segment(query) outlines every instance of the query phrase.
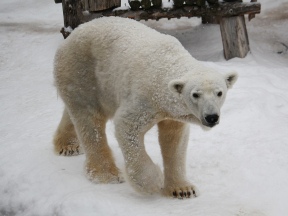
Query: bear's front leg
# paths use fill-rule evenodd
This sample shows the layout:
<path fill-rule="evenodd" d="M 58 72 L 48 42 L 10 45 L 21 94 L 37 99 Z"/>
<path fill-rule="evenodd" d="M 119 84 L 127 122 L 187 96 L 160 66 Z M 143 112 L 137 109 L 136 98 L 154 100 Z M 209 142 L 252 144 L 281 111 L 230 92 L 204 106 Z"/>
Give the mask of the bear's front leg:
<path fill-rule="evenodd" d="M 186 153 L 189 135 L 189 127 L 187 124 L 170 120 L 166 120 L 158 123 L 159 135 L 159 141 L 163 158 L 164 170 L 164 177 L 165 175 L 163 193 L 166 196 L 181 198 L 188 198 L 196 196 L 196 190 L 194 186 L 186 179 Z"/>
<path fill-rule="evenodd" d="M 85 167 L 88 179 L 96 183 L 122 183 L 124 180 L 121 173 L 117 167 L 114 160 L 111 150 L 108 145 L 105 130 L 106 122 L 106 118 L 98 112 L 94 110 L 89 110 L 77 105 L 76 103 L 70 102 L 70 113 L 71 117 L 74 121 L 75 128 L 76 130 L 86 157 L 86 162 Z"/>
<path fill-rule="evenodd" d="M 118 141 L 125 159 L 126 171 L 128 179 L 130 183 L 137 191 L 151 194 L 155 193 L 159 193 L 163 187 L 163 174 L 159 167 L 155 165 L 147 153 L 144 146 L 144 135 L 156 122 L 154 117 L 150 114 L 145 111 L 141 112 L 134 113 L 125 111 L 127 112 L 118 113 L 114 120 L 115 126 L 116 137 Z"/>

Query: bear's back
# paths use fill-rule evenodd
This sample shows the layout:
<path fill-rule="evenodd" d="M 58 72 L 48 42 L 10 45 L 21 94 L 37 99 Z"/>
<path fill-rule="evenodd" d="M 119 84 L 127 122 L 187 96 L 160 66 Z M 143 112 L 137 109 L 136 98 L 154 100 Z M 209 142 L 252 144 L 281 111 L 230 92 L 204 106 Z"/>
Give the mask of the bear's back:
<path fill-rule="evenodd" d="M 97 55 L 101 54 L 106 55 L 105 51 L 109 52 L 111 56 L 111 52 L 120 54 L 129 50 L 129 54 L 125 54 L 126 58 L 135 57 L 135 53 L 144 57 L 155 52 L 163 50 L 181 50 L 180 54 L 184 49 L 178 40 L 171 36 L 160 33 L 153 29 L 152 29 L 137 21 L 126 18 L 112 17 L 102 17 L 104 18 L 95 19 L 76 28 L 68 38 L 71 42 L 80 49 L 88 49 L 92 48 L 92 51 Z"/>
<path fill-rule="evenodd" d="M 104 18 L 95 19 L 87 23 L 83 24 L 76 28 L 72 34 L 78 34 L 84 36 L 79 32 L 83 32 L 90 35 L 91 39 L 95 39 L 99 40 L 100 39 L 111 38 L 119 39 L 124 38 L 128 43 L 139 42 L 146 42 L 146 44 L 152 41 L 156 41 L 160 42 L 164 40 L 167 41 L 177 43 L 177 40 L 173 37 L 160 33 L 153 29 L 137 21 L 126 18 L 112 17 L 102 17 Z M 99 37 L 97 39 L 96 35 Z M 142 46 L 145 44 L 141 44 Z"/>

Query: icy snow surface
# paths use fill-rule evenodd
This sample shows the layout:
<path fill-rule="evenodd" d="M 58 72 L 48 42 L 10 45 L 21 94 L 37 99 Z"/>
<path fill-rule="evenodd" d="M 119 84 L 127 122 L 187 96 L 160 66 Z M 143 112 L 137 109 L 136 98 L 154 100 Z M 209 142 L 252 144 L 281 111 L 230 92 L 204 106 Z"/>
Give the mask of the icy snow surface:
<path fill-rule="evenodd" d="M 252 52 L 244 59 L 236 58 L 226 62 L 223 57 L 219 25 L 201 25 L 199 19 L 190 19 L 150 21 L 144 23 L 162 32 L 176 36 L 192 55 L 206 64 L 224 72 L 234 70 L 241 76 L 229 94 L 222 111 L 222 117 L 220 125 L 208 132 L 203 132 L 199 127 L 191 126 L 191 131 L 187 159 L 188 178 L 199 188 L 200 196 L 194 199 L 179 200 L 138 194 L 126 183 L 115 185 L 97 185 L 90 182 L 85 178 L 83 168 L 84 156 L 72 157 L 62 157 L 54 155 L 52 148 L 52 137 L 62 114 L 63 105 L 53 85 L 52 69 L 55 50 L 63 39 L 59 31 L 63 24 L 61 5 L 51 0 L 1 0 L 0 5 L 0 180 L 0 216 L 63 216 L 158 215 L 225 216 L 288 216 L 288 55 L 287 51 L 288 41 L 288 0 L 262 1 L 263 13 L 247 24 Z M 145 138 L 147 150 L 155 162 L 162 166 L 159 148 L 157 141 L 157 131 L 154 127 Z M 114 127 L 110 121 L 107 128 L 108 138 L 119 167 L 123 170 L 124 166 L 123 157 L 114 137 Z"/>

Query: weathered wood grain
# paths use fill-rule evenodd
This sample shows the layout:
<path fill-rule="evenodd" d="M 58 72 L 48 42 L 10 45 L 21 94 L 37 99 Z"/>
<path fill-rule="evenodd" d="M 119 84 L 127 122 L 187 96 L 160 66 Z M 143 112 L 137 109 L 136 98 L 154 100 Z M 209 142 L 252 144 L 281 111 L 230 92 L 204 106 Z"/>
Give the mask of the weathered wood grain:
<path fill-rule="evenodd" d="M 225 59 L 229 60 L 230 59 L 236 57 L 244 58 L 250 50 L 249 45 L 249 41 L 246 27 L 245 22 L 244 16 L 236 16 L 232 17 L 224 17 L 220 18 L 220 27 L 221 33 Z"/>

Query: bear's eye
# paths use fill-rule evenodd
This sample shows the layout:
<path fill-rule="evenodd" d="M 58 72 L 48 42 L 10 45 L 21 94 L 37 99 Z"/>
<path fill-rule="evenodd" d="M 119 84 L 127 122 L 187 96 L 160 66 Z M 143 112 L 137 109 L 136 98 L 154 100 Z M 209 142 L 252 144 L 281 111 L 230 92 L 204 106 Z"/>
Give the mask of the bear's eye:
<path fill-rule="evenodd" d="M 201 96 L 197 93 L 193 93 L 192 97 L 193 96 L 195 98 L 199 98 Z"/>
<path fill-rule="evenodd" d="M 223 96 L 222 95 L 222 92 L 221 91 L 216 95 L 219 97 Z"/>

